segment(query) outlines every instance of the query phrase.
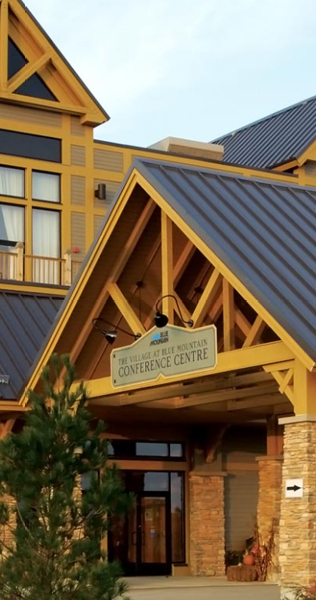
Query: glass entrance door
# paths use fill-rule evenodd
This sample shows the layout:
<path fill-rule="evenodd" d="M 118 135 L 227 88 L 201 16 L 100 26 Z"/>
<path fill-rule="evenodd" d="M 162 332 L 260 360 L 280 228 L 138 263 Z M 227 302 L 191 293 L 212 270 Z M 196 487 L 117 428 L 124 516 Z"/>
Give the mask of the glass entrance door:
<path fill-rule="evenodd" d="M 171 546 L 170 523 L 170 496 L 166 493 L 145 492 L 138 495 L 137 510 L 137 573 L 151 575 L 168 575 L 171 571 Z"/>
<path fill-rule="evenodd" d="M 162 492 L 142 492 L 137 494 L 134 506 L 126 519 L 116 518 L 112 523 L 109 538 L 109 559 L 120 561 L 125 575 L 169 575 L 171 571 L 171 542 L 170 519 L 170 494 Z"/>

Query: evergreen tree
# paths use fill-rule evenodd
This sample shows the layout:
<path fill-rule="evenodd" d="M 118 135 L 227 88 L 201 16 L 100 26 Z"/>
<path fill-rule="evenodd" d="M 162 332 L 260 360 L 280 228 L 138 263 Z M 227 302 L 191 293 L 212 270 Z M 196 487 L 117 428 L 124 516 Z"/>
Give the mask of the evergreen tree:
<path fill-rule="evenodd" d="M 25 425 L 20 433 L 11 434 L 0 443 L 0 599 L 6 600 L 110 600 L 124 596 L 125 587 L 119 579 L 121 573 L 118 565 L 107 563 L 101 542 L 111 522 L 111 516 L 126 512 L 132 499 L 124 492 L 117 469 L 107 466 L 107 441 L 99 436 L 105 428 L 101 422 L 91 434 L 91 416 L 85 408 L 87 398 L 84 386 L 80 384 L 74 392 L 71 388 L 74 380 L 74 370 L 67 356 L 60 359 L 54 356 L 52 370 L 46 369 L 43 374 L 44 395 L 30 393 L 31 410 L 25 413 Z M 57 393 L 52 382 L 57 380 L 63 367 L 62 387 Z M 90 482 L 85 492 L 81 493 L 81 481 Z"/>

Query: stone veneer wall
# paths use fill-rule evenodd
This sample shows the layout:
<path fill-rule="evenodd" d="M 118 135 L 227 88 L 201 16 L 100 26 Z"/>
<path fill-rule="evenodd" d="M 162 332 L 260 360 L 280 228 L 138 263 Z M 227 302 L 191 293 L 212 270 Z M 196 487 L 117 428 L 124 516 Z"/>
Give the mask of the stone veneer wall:
<path fill-rule="evenodd" d="M 190 551 L 191 571 L 192 575 L 219 576 L 225 574 L 225 539 L 224 516 L 224 480 L 223 476 L 219 476 L 207 474 L 191 473 L 189 478 L 190 500 Z"/>
<path fill-rule="evenodd" d="M 316 422 L 297 422 L 285 425 L 284 442 L 284 454 L 280 528 L 279 559 L 281 570 L 281 584 L 285 587 L 292 585 L 306 585 L 315 582 L 316 574 L 316 458 L 315 454 L 316 446 Z M 304 494 L 302 498 L 285 498 L 285 491 L 286 479 L 303 478 L 304 486 Z"/>
<path fill-rule="evenodd" d="M 15 500 L 11 497 L 6 495 L 4 498 L 4 501 L 7 505 L 10 512 L 9 522 L 8 525 L 1 526 L 0 531 L 0 544 L 3 543 L 3 551 L 4 557 L 7 553 L 7 549 L 11 547 L 14 543 L 15 539 L 13 532 L 16 526 Z"/>
<path fill-rule="evenodd" d="M 265 542 L 273 529 L 275 548 L 273 563 L 273 574 L 279 573 L 279 531 L 282 489 L 282 467 L 283 457 L 266 456 L 258 458 L 259 472 L 259 493 L 257 511 L 257 521 L 260 534 Z"/>

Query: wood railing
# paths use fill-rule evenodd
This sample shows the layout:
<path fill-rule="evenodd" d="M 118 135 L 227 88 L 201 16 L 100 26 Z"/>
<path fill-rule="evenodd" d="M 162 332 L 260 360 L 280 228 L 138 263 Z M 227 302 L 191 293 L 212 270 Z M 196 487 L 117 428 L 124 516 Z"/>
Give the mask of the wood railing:
<path fill-rule="evenodd" d="M 0 279 L 20 281 L 44 284 L 70 286 L 77 274 L 81 265 L 80 261 L 72 261 L 71 252 L 69 251 L 64 254 L 62 258 L 57 258 L 24 254 L 24 244 L 20 242 L 10 251 L 0 251 Z"/>

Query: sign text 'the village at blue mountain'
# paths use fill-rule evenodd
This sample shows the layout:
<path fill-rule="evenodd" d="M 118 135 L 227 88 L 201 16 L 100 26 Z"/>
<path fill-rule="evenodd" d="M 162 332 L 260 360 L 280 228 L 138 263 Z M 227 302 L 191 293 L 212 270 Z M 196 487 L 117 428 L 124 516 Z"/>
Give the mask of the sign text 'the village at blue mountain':
<path fill-rule="evenodd" d="M 172 325 L 168 325 L 161 329 L 155 327 L 131 345 L 112 351 L 111 356 L 111 367 L 112 383 L 115 388 L 158 379 L 160 375 L 167 377 L 214 368 L 217 360 L 216 347 L 216 327 L 212 325 L 194 330 L 190 330 Z"/>

